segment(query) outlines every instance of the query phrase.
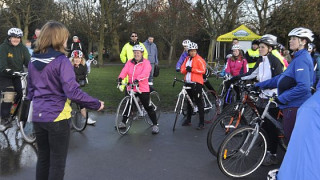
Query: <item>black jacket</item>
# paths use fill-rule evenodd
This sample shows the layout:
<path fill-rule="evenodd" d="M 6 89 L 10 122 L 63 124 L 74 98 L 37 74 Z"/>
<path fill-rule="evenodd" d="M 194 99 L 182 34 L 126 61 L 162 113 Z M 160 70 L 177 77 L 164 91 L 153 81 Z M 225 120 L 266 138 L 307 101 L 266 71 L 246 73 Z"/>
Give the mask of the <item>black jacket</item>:
<path fill-rule="evenodd" d="M 79 83 L 80 80 L 86 80 L 87 70 L 87 66 L 85 65 L 80 64 L 79 67 L 75 67 L 74 65 L 74 70 L 76 77 L 76 81 Z"/>

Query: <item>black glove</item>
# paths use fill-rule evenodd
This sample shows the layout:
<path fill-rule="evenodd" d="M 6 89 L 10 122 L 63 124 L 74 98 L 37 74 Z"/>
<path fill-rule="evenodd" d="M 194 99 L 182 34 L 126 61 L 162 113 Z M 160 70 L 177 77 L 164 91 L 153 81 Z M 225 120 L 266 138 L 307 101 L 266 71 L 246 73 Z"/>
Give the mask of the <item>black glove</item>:
<path fill-rule="evenodd" d="M 278 105 L 283 105 L 285 104 L 281 102 L 278 98 L 279 97 L 275 97 L 274 100 Z"/>
<path fill-rule="evenodd" d="M 123 82 L 122 81 L 122 78 L 118 78 L 117 81 L 119 83 Z"/>
<path fill-rule="evenodd" d="M 241 77 L 239 76 L 235 76 L 233 77 L 229 80 L 231 83 L 233 83 L 241 79 Z"/>
<path fill-rule="evenodd" d="M 186 70 L 187 72 L 191 72 L 192 71 L 192 67 L 188 66 L 187 65 Z"/>
<path fill-rule="evenodd" d="M 180 72 L 180 69 L 176 69 L 176 72 Z"/>
<path fill-rule="evenodd" d="M 139 84 L 139 81 L 137 79 L 133 81 L 134 86 L 135 85 Z"/>
<path fill-rule="evenodd" d="M 249 87 L 249 91 L 253 91 L 256 92 L 260 90 L 259 86 L 252 85 Z"/>

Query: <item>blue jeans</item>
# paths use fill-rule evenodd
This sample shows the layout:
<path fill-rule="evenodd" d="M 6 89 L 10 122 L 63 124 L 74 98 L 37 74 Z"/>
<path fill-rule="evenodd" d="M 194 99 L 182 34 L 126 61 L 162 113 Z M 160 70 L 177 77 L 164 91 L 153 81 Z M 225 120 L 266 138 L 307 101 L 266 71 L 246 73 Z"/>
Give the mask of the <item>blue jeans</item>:
<path fill-rule="evenodd" d="M 36 169 L 36 180 L 63 180 L 64 176 L 67 155 L 69 143 L 70 133 L 70 124 L 69 120 L 64 120 L 56 122 L 34 122 L 34 126 L 36 135 L 36 140 L 38 147 L 38 159 Z"/>

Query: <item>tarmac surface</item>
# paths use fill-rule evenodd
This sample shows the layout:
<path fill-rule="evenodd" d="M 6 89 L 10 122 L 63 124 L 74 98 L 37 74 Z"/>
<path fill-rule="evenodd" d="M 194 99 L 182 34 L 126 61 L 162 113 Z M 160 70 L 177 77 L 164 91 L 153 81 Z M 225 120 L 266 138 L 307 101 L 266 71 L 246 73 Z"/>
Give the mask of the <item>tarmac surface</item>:
<path fill-rule="evenodd" d="M 230 179 L 221 172 L 217 164 L 216 158 L 208 151 L 206 143 L 207 132 L 210 125 L 206 125 L 205 130 L 196 130 L 195 128 L 198 123 L 198 115 L 193 117 L 193 127 L 185 127 L 181 126 L 182 120 L 177 123 L 176 132 L 172 131 L 175 114 L 171 113 L 162 113 L 159 121 L 160 133 L 157 135 L 151 135 L 151 128 L 142 120 L 136 120 L 127 135 L 120 136 L 114 128 L 114 123 L 115 115 L 104 113 L 90 113 L 91 118 L 97 121 L 96 126 L 88 126 L 81 134 L 72 130 L 70 140 L 68 156 L 64 180 L 160 180 L 164 179 L 169 180 L 193 180 L 197 179 L 206 180 L 225 180 Z M 15 126 L 4 133 L 0 133 L 0 180 L 31 180 L 35 179 L 35 169 L 37 158 L 35 146 L 24 142 L 19 131 Z M 251 175 L 242 179 L 254 180 L 259 179 L 266 179 L 267 171 L 280 167 L 279 166 L 261 167 Z"/>

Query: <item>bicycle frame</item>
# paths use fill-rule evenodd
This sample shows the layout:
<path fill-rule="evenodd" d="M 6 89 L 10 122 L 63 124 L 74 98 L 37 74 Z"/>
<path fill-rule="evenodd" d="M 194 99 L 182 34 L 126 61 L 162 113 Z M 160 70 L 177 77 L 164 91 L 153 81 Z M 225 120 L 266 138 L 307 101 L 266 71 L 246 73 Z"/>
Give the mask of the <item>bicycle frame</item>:
<path fill-rule="evenodd" d="M 125 107 L 125 109 L 129 108 L 127 113 L 126 115 L 128 118 L 131 112 L 132 108 L 132 105 L 134 101 L 135 106 L 136 104 L 137 110 L 138 112 L 141 117 L 144 115 L 142 109 L 141 109 L 138 101 L 138 97 L 135 96 L 136 92 L 133 91 L 133 87 L 134 85 L 132 84 L 130 84 L 131 89 L 128 92 L 128 93 L 130 97 L 129 105 L 128 102 Z M 140 93 L 139 89 L 138 85 L 135 85 L 137 90 L 139 94 Z M 126 114 L 122 114 L 123 117 Z M 122 112 L 125 113 L 125 112 L 126 111 Z"/>
<path fill-rule="evenodd" d="M 182 95 L 183 97 L 181 102 L 181 106 L 179 111 L 178 113 L 181 114 L 183 109 L 183 105 L 185 100 L 185 97 L 187 97 L 187 99 L 191 106 L 194 111 L 195 107 L 190 97 L 187 93 L 186 89 L 191 89 L 191 87 L 183 86 L 181 92 L 179 93 L 177 102 L 175 108 L 174 112 L 177 113 L 177 112 L 178 108 L 177 110 L 180 100 L 180 96 Z"/>

